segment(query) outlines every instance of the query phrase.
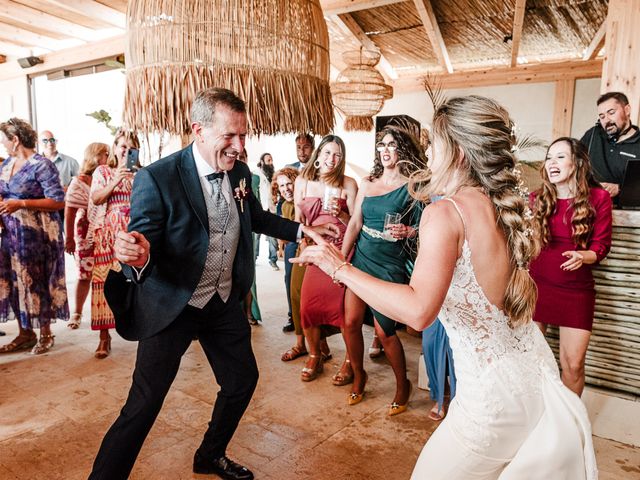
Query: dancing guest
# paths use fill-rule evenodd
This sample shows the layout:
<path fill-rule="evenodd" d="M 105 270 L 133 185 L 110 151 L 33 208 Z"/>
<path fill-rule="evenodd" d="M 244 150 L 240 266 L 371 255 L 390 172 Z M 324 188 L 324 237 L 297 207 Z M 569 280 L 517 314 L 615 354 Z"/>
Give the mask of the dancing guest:
<path fill-rule="evenodd" d="M 116 132 L 106 165 L 98 166 L 94 173 L 90 191 L 90 203 L 89 208 L 90 228 L 88 239 L 94 246 L 94 264 L 91 283 L 92 300 L 91 305 L 91 328 L 100 332 L 99 343 L 94 355 L 97 359 L 105 359 L 111 352 L 111 337 L 108 330 L 115 327 L 114 316 L 104 297 L 104 285 L 108 272 L 112 269 L 119 271 L 121 266 L 114 256 L 113 246 L 118 232 L 126 231 L 130 216 L 130 202 L 134 173 L 127 169 L 127 157 L 130 149 L 139 149 L 139 142 L 136 136 L 124 130 L 120 130 Z"/>
<path fill-rule="evenodd" d="M 81 323 L 83 306 L 88 295 L 91 284 L 92 273 L 94 261 L 93 252 L 93 245 L 87 238 L 89 228 L 88 207 L 93 172 L 98 166 L 107 164 L 109 152 L 109 146 L 103 143 L 92 143 L 84 151 L 84 162 L 80 168 L 78 176 L 72 178 L 65 196 L 65 251 L 74 256 L 78 275 L 78 281 L 75 294 L 75 309 L 67 326 L 72 329 L 78 329 Z"/>
<path fill-rule="evenodd" d="M 560 337 L 560 361 L 563 383 L 578 395 L 582 394 L 585 381 L 585 359 L 592 328 L 595 304 L 595 293 L 592 265 L 597 264 L 608 254 L 611 245 L 612 225 L 612 201 L 608 192 L 595 181 L 586 148 L 576 139 L 563 137 L 556 140 L 549 146 L 541 172 L 543 181 L 540 190 L 531 195 L 535 217 L 535 225 L 543 246 L 540 256 L 531 264 L 531 274 L 538 287 L 538 298 L 534 318 L 544 334 L 549 324 L 558 326 Z"/>
<path fill-rule="evenodd" d="M 370 176 L 363 180 L 356 198 L 354 212 L 349 223 L 342 246 L 342 252 L 346 258 L 356 244 L 351 264 L 377 278 L 396 283 L 408 283 L 406 263 L 409 258 L 410 249 L 404 240 L 416 236 L 414 211 L 407 186 L 409 178 L 413 172 L 426 167 L 426 158 L 422 148 L 414 137 L 402 129 L 389 126 L 377 134 L 376 155 Z M 349 405 L 354 405 L 362 401 L 367 377 L 363 367 L 363 355 L 364 345 L 362 331 L 364 316 L 367 305 L 348 288 L 345 294 L 345 322 L 343 334 L 347 350 L 348 359 L 342 369 L 333 379 L 333 383 L 339 385 L 350 380 L 348 369 L 349 361 L 353 374 L 353 387 L 348 399 Z M 406 361 L 402 345 L 396 333 L 396 322 L 373 308 L 374 328 L 395 375 L 396 383 L 396 393 L 389 409 L 389 415 L 396 415 L 406 410 L 412 386 L 406 375 Z M 401 219 L 399 223 L 384 225 L 388 213 L 397 214 Z"/>
<path fill-rule="evenodd" d="M 340 137 L 333 135 L 326 135 L 323 139 L 295 183 L 296 220 L 307 225 L 319 225 L 331 223 L 337 226 L 340 231 L 340 236 L 332 241 L 340 248 L 354 206 L 357 193 L 357 185 L 354 179 L 344 174 L 346 164 L 344 143 Z M 309 347 L 309 357 L 301 373 L 301 381 L 313 381 L 323 370 L 323 364 L 328 354 L 321 351 L 321 340 L 333 331 L 337 333 L 344 325 L 344 301 L 345 287 L 333 282 L 314 265 L 308 265 L 301 288 L 300 303 L 301 324 Z"/>
<path fill-rule="evenodd" d="M 0 347 L 0 353 L 9 353 L 32 348 L 31 353 L 40 354 L 47 352 L 54 346 L 54 338 L 49 325 L 57 320 L 68 320 L 69 316 L 65 279 L 62 227 L 59 212 L 64 206 L 64 194 L 57 169 L 51 161 L 36 153 L 37 134 L 26 121 L 13 117 L 7 122 L 0 123 L 0 142 L 9 155 L 0 167 L 0 323 L 16 316 L 20 334 L 9 343 Z M 40 337 L 33 331 L 40 327 Z"/>
<path fill-rule="evenodd" d="M 374 277 L 349 264 L 339 249 L 315 235 L 318 245 L 310 246 L 294 261 L 315 263 L 334 280 L 344 284 L 371 307 L 387 316 L 421 331 L 439 317 L 447 331 L 456 362 L 457 392 L 446 417 L 423 448 L 411 479 L 445 480 L 501 478 L 539 480 L 557 478 L 594 480 L 598 477 L 587 411 L 579 398 L 562 384 L 554 357 L 540 330 L 531 319 L 536 303 L 536 287 L 526 268 L 537 252 L 537 243 L 531 233 L 527 203 L 519 191 L 519 180 L 514 168 L 512 122 L 507 112 L 493 100 L 478 96 L 451 98 L 435 111 L 433 123 L 432 176 L 430 184 L 415 191 L 417 198 L 426 202 L 434 193 L 444 192 L 444 199 L 427 206 L 422 216 L 419 232 L 420 242 L 414 269 L 409 285 L 395 284 Z"/>

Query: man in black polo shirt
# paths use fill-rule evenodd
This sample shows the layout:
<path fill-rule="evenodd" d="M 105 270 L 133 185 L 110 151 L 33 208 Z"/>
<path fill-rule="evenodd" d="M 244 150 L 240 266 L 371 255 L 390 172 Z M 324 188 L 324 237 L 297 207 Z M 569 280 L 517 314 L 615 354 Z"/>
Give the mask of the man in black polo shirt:
<path fill-rule="evenodd" d="M 640 159 L 640 132 L 637 126 L 632 125 L 630 115 L 630 107 L 627 96 L 619 92 L 610 92 L 602 95 L 597 99 L 598 115 L 598 120 L 595 125 L 585 133 L 581 140 L 589 151 L 591 162 L 596 178 L 613 198 L 619 194 L 625 173 L 626 165 L 629 160 Z"/>

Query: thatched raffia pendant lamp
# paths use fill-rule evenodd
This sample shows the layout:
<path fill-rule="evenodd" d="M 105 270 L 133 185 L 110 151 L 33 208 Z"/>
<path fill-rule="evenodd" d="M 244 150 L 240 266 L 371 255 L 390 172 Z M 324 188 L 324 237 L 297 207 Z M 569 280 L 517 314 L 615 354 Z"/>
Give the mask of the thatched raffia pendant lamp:
<path fill-rule="evenodd" d="M 385 101 L 393 96 L 393 88 L 386 84 L 381 74 L 374 68 L 380 60 L 380 52 L 371 50 L 360 49 L 355 51 L 348 51 L 343 53 L 343 59 L 348 66 L 338 76 L 336 81 L 332 83 L 331 88 L 334 104 L 346 117 L 344 125 L 346 131 L 369 131 L 373 129 L 373 116 L 380 112 Z"/>
<path fill-rule="evenodd" d="M 326 23 L 318 0 L 129 0 L 126 56 L 127 70 L 124 116 L 125 126 L 147 132 L 166 132 L 181 135 L 190 133 L 189 110 L 196 92 L 205 88 L 216 86 L 231 89 L 247 102 L 250 134 L 270 134 L 294 132 L 312 132 L 323 136 L 333 129 L 334 118 L 329 85 L 329 41 Z"/>

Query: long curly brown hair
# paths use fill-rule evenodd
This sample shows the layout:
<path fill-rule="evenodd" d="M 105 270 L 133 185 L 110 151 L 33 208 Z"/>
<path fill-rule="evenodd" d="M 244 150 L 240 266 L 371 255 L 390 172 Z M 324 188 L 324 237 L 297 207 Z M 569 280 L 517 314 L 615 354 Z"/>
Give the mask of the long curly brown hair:
<path fill-rule="evenodd" d="M 404 177 L 408 178 L 416 171 L 425 169 L 427 165 L 427 159 L 423 149 L 418 140 L 408 131 L 400 127 L 387 125 L 381 131 L 376 134 L 376 143 L 381 142 L 384 137 L 389 134 L 393 137 L 398 146 L 397 150 L 398 166 L 400 172 Z M 373 166 L 370 172 L 370 178 L 374 179 L 382 177 L 384 169 L 379 153 L 376 150 Z"/>
<path fill-rule="evenodd" d="M 592 234 L 595 211 L 589 200 L 591 188 L 600 186 L 594 178 L 587 150 L 581 142 L 576 139 L 568 137 L 560 137 L 552 142 L 547 149 L 547 156 L 551 146 L 562 141 L 569 145 L 575 170 L 574 174 L 576 189 L 572 204 L 573 214 L 571 219 L 572 229 L 572 240 L 578 248 L 585 249 Z M 550 240 L 549 218 L 556 212 L 557 204 L 557 193 L 556 188 L 550 181 L 543 162 L 541 169 L 541 174 L 543 182 L 541 188 L 537 190 L 534 205 L 534 227 L 543 246 L 547 245 Z"/>

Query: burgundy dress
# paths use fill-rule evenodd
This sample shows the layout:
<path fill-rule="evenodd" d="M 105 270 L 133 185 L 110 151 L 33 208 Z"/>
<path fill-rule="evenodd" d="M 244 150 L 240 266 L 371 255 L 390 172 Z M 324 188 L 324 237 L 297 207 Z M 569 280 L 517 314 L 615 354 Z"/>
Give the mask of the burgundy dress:
<path fill-rule="evenodd" d="M 302 285 L 300 306 L 302 328 L 308 328 L 312 326 L 329 325 L 341 328 L 344 324 L 344 303 L 345 287 L 340 284 L 335 284 L 330 277 L 314 265 L 307 265 Z M 340 249 L 346 228 L 338 219 L 322 209 L 322 198 L 314 197 L 307 197 L 302 200 L 300 208 L 309 225 L 319 225 L 329 223 L 337 225 L 340 230 L 340 237 L 334 240 L 334 244 Z M 345 199 L 339 199 L 339 207 L 343 210 L 348 212 Z"/>
<path fill-rule="evenodd" d="M 592 331 L 592 327 L 595 303 L 595 291 L 591 265 L 583 265 L 576 271 L 564 271 L 559 266 L 569 259 L 562 256 L 563 251 L 582 250 L 573 243 L 571 219 L 573 212 L 571 205 L 572 199 L 558 199 L 556 211 L 549 219 L 550 241 L 540 254 L 531 264 L 530 273 L 538 288 L 538 297 L 534 318 L 536 322 Z M 595 210 L 593 230 L 586 249 L 595 252 L 598 263 L 608 254 L 611 245 L 612 223 L 612 203 L 609 194 L 601 188 L 592 188 L 590 192 L 590 201 Z M 532 201 L 535 194 L 531 194 Z"/>

